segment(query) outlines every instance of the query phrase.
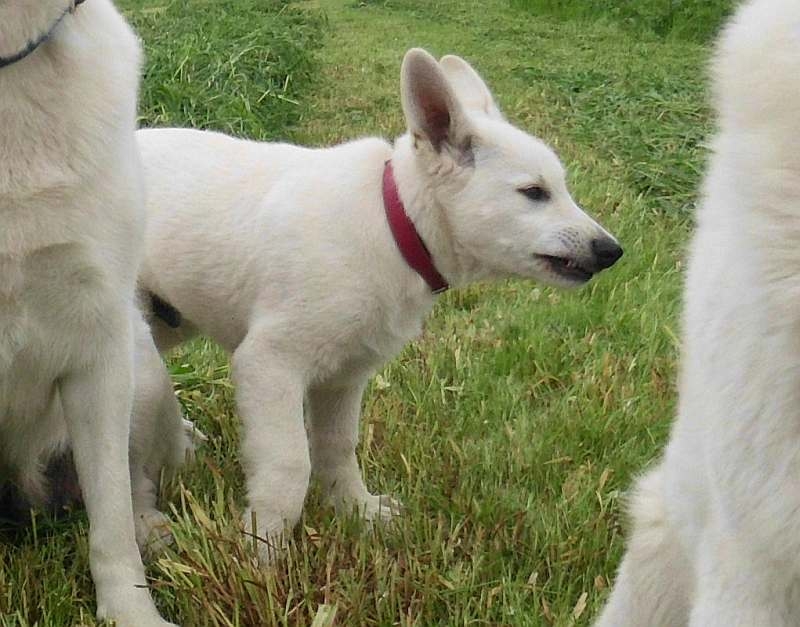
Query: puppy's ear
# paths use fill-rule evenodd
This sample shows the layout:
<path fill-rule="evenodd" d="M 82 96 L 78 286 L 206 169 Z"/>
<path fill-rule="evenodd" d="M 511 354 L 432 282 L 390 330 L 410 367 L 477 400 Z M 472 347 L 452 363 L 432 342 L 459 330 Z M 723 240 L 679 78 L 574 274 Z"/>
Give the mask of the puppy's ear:
<path fill-rule="evenodd" d="M 496 119 L 504 119 L 494 100 L 491 92 L 483 80 L 470 64 L 460 57 L 453 55 L 445 55 L 439 62 L 442 69 L 457 97 L 466 110 L 478 111 Z"/>
<path fill-rule="evenodd" d="M 470 128 L 463 109 L 442 70 L 434 58 L 423 49 L 409 49 L 404 58 L 401 71 L 401 87 L 402 105 L 409 131 L 417 138 L 428 140 L 437 152 L 446 144 L 458 150 L 468 150 L 470 143 Z"/>

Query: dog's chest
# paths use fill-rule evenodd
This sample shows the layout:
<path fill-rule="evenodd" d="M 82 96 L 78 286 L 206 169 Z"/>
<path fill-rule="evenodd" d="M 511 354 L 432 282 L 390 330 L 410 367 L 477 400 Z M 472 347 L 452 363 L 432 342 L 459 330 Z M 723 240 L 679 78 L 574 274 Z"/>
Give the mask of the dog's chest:
<path fill-rule="evenodd" d="M 0 250 L 0 379 L 6 383 L 20 378 L 21 371 L 30 379 L 45 383 L 57 377 L 71 365 L 76 364 L 91 348 L 90 338 L 95 328 L 102 323 L 102 311 L 108 299 L 105 277 L 86 251 L 78 244 L 59 244 L 44 247 L 27 254 L 11 254 Z"/>
<path fill-rule="evenodd" d="M 21 351 L 31 332 L 29 316 L 24 295 L 25 284 L 24 271 L 22 260 L 11 256 L 0 254 L 0 378 L 10 368 L 14 359 Z"/>
<path fill-rule="evenodd" d="M 57 368 L 47 366 L 47 361 L 40 358 L 31 360 L 23 351 L 15 355 L 10 367 L 0 372 L 0 441 L 11 432 L 23 433 L 30 430 L 29 424 L 42 421 L 52 413 L 57 392 L 59 378 Z M 5 442 L 0 442 L 0 450 L 5 446 Z M 52 361 L 51 366 L 57 365 Z"/>

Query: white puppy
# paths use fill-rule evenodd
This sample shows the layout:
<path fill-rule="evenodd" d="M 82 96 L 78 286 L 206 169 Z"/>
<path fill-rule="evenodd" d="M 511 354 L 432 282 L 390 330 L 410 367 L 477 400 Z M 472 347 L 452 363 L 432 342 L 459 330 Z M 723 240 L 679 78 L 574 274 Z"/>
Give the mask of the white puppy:
<path fill-rule="evenodd" d="M 719 125 L 690 257 L 684 323 L 684 347 L 678 416 L 663 462 L 639 482 L 632 505 L 633 529 L 612 596 L 597 625 L 608 627 L 794 627 L 800 624 L 800 302 L 800 2 L 795 0 L 757 0 L 744 5 L 721 38 L 713 69 Z"/>
<path fill-rule="evenodd" d="M 164 520 L 155 509 L 155 481 L 162 466 L 181 463 L 188 442 L 168 377 L 133 299 L 144 234 L 144 212 L 140 164 L 134 134 L 140 53 L 138 41 L 109 0 L 90 0 L 76 8 L 70 0 L 0 1 L 0 332 L 0 483 L 11 482 L 33 505 L 44 504 L 53 496 L 43 471 L 51 458 L 71 447 L 90 524 L 90 563 L 97 591 L 98 615 L 129 627 L 164 625 L 146 589 L 143 566 L 135 540 L 128 447 L 133 395 L 133 360 L 141 370 L 135 404 L 142 417 L 131 440 L 133 487 L 140 539 Z"/>
<path fill-rule="evenodd" d="M 181 312 L 184 321 L 176 328 L 155 320 L 157 346 L 163 350 L 198 332 L 210 335 L 233 354 L 232 371 L 241 417 L 250 506 L 260 531 L 273 539 L 299 518 L 312 471 L 319 480 L 326 495 L 339 509 L 356 507 L 369 519 L 390 517 L 399 508 L 393 498 L 369 494 L 357 465 L 356 450 L 361 398 L 369 376 L 418 334 L 440 290 L 484 279 L 528 277 L 563 286 L 576 286 L 615 262 L 622 253 L 615 240 L 576 205 L 568 193 L 560 161 L 546 145 L 503 120 L 484 82 L 464 60 L 448 55 L 439 63 L 423 50 L 409 50 L 402 65 L 402 101 L 409 131 L 393 145 L 375 137 L 326 149 L 248 142 L 213 133 L 184 130 L 139 131 L 149 193 L 146 253 L 141 279 L 142 286 Z"/>

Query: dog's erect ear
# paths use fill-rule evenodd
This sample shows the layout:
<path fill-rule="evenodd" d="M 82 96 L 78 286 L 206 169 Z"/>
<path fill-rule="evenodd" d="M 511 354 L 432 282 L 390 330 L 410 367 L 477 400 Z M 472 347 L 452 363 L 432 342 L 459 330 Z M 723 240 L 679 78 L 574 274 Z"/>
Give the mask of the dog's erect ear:
<path fill-rule="evenodd" d="M 447 78 L 457 97 L 466 110 L 478 111 L 496 119 L 504 119 L 487 85 L 476 71 L 463 59 L 454 55 L 445 55 L 439 62 Z"/>
<path fill-rule="evenodd" d="M 404 58 L 401 71 L 401 87 L 402 105 L 409 131 L 416 137 L 421 137 L 428 140 L 438 153 L 444 143 L 448 144 L 459 150 L 468 149 L 470 142 L 470 134 L 464 111 L 441 68 L 435 58 L 422 49 L 415 48 L 408 51 Z"/>

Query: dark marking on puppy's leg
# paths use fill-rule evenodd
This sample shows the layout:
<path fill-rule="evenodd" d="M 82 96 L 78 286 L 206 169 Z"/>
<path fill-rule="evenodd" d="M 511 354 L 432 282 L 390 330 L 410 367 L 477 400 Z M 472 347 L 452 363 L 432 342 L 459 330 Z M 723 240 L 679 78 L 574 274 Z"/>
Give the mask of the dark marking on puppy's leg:
<path fill-rule="evenodd" d="M 163 321 L 168 327 L 175 329 L 181 326 L 182 320 L 182 315 L 177 309 L 154 293 L 149 292 L 150 302 L 150 307 L 153 315 Z"/>

